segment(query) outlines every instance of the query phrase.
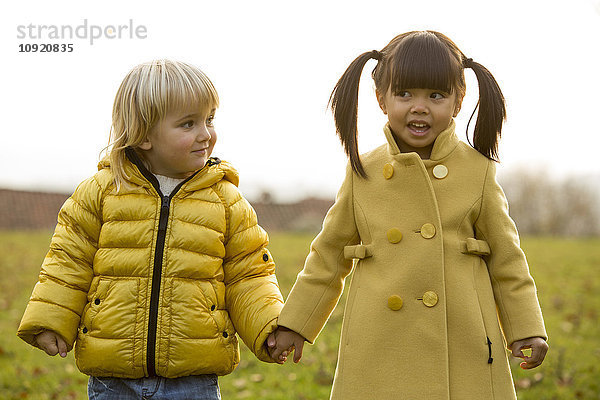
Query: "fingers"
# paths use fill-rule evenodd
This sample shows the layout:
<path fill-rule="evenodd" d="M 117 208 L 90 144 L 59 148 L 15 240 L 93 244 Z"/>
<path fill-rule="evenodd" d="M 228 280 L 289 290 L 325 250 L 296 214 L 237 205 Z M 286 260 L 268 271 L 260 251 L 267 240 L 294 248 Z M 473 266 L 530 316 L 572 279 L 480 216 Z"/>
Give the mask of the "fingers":
<path fill-rule="evenodd" d="M 280 354 L 281 350 L 277 349 L 276 331 L 273 331 L 268 337 L 266 341 L 267 349 L 270 356 L 273 360 L 279 364 L 283 364 L 287 359 L 287 354 Z"/>
<path fill-rule="evenodd" d="M 269 351 L 271 358 L 277 361 L 281 359 L 282 350 L 278 348 L 276 346 L 271 348 L 269 348 Z"/>
<path fill-rule="evenodd" d="M 287 360 L 288 355 L 292 352 L 288 349 L 288 350 L 283 351 L 279 357 L 279 360 L 281 364 L 285 363 Z"/>
<path fill-rule="evenodd" d="M 511 350 L 512 356 L 520 358 L 524 358 L 525 356 L 522 351 L 523 349 L 528 348 L 529 348 L 528 342 L 525 340 L 521 340 L 519 341 L 513 342 L 513 343 L 510 348 Z"/>
<path fill-rule="evenodd" d="M 275 332 L 268 336 L 266 343 L 268 348 L 269 354 L 273 360 L 280 364 L 284 363 L 289 355 L 294 351 L 294 361 L 295 363 L 299 362 L 302 356 L 304 342 L 305 338 L 293 331 L 287 328 L 279 327 Z"/>
<path fill-rule="evenodd" d="M 281 355 L 278 356 L 269 351 L 269 354 L 273 361 L 279 364 L 284 364 L 287 359 L 288 358 Z"/>
<path fill-rule="evenodd" d="M 59 336 L 56 336 L 57 341 L 56 339 L 58 350 L 58 352 L 62 358 L 65 358 L 67 355 L 67 345 L 65 341 Z"/>
<path fill-rule="evenodd" d="M 56 339 L 56 335 L 53 332 L 47 331 L 38 335 L 36 338 L 37 343 L 41 349 L 45 351 L 49 356 L 55 356 L 59 351 Z"/>
<path fill-rule="evenodd" d="M 285 350 L 279 349 L 274 349 L 271 353 L 270 349 L 270 354 L 271 356 L 277 363 L 282 364 L 286 362 L 289 355 L 294 350 L 294 346 L 291 346 L 291 347 Z"/>
<path fill-rule="evenodd" d="M 511 350 L 513 356 L 516 357 L 520 358 L 524 358 L 525 356 L 522 351 L 523 348 L 522 347 L 518 347 L 514 345 L 513 344 L 513 348 Z"/>
<path fill-rule="evenodd" d="M 523 369 L 532 369 L 542 364 L 548 350 L 548 346 L 546 342 L 543 338 L 536 337 L 534 338 L 530 338 L 515 342 L 511 347 L 512 355 L 523 359 L 525 360 L 519 365 Z M 523 349 L 531 349 L 531 355 L 527 356 L 523 354 Z"/>
<path fill-rule="evenodd" d="M 530 346 L 532 352 L 530 357 L 523 357 L 525 361 L 520 364 L 522 369 L 530 369 L 535 368 L 542 364 L 548 350 L 548 346 L 544 340 L 539 343 L 535 343 Z"/>
<path fill-rule="evenodd" d="M 287 360 L 287 355 L 288 357 L 289 352 L 277 346 L 277 343 L 273 343 L 273 345 L 268 348 L 269 353 L 272 359 L 276 361 L 277 363 L 282 364 Z"/>
<path fill-rule="evenodd" d="M 62 358 L 67 357 L 68 348 L 67 343 L 60 336 L 55 333 L 51 331 L 46 331 L 37 335 L 36 338 L 37 345 L 50 356 L 54 356 L 59 353 Z"/>
<path fill-rule="evenodd" d="M 297 363 L 299 362 L 302 356 L 303 348 L 304 344 L 304 340 L 297 340 L 296 342 L 295 340 L 294 351 L 294 362 Z"/>
<path fill-rule="evenodd" d="M 275 335 L 276 334 L 272 333 L 268 336 L 267 341 L 267 345 L 270 349 L 271 348 L 275 347 L 276 343 Z"/>
<path fill-rule="evenodd" d="M 269 355 L 273 360 L 279 364 L 283 364 L 285 361 L 287 357 L 285 357 L 281 355 L 281 351 L 276 347 L 276 343 L 268 343 L 268 348 L 267 348 Z"/>

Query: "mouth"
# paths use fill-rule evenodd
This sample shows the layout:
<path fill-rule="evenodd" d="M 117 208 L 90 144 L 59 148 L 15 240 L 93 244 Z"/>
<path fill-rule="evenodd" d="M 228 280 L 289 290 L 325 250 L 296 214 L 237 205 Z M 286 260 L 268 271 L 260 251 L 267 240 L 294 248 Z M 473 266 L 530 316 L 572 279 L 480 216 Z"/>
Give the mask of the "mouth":
<path fill-rule="evenodd" d="M 411 133 L 416 136 L 422 136 L 426 135 L 430 128 L 429 124 L 423 121 L 412 121 L 407 124 L 408 129 Z"/>
<path fill-rule="evenodd" d="M 192 151 L 193 154 L 201 155 L 205 155 L 207 151 L 208 148 L 202 148 L 204 149 L 200 149 Z"/>

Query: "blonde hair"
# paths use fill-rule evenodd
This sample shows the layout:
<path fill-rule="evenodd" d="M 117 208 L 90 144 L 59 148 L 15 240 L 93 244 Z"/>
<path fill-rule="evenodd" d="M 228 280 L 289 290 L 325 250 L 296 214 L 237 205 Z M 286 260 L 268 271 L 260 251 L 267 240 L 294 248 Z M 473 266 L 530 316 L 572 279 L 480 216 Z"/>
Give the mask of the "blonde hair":
<path fill-rule="evenodd" d="M 207 114 L 214 108 L 218 107 L 219 101 L 217 91 L 207 76 L 199 69 L 186 63 L 162 59 L 140 64 L 132 69 L 123 80 L 116 94 L 113 106 L 112 121 L 109 144 L 105 149 L 113 172 L 117 191 L 122 185 L 127 186 L 129 178 L 124 168 L 126 157 L 125 150 L 130 147 L 134 149 L 147 140 L 147 135 L 151 128 L 166 116 L 168 112 L 196 104 L 201 111 Z"/>

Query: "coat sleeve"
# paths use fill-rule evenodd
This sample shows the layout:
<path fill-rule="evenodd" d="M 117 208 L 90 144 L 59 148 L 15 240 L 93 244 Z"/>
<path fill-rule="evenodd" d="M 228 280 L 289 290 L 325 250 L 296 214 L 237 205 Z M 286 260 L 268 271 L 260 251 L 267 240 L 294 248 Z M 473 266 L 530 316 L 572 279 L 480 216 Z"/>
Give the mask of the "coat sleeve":
<path fill-rule="evenodd" d="M 93 275 L 92 268 L 93 259 L 96 252 L 101 223 L 99 214 L 102 190 L 93 176 L 81 183 L 71 197 L 67 199 L 58 214 L 57 223 L 48 252 L 43 262 L 40 274 L 19 326 L 17 335 L 26 342 L 37 347 L 34 336 L 49 329 L 61 336 L 67 344 L 70 351 L 73 347 L 82 313 L 87 301 L 87 295 Z"/>
<path fill-rule="evenodd" d="M 312 343 L 318 336 L 336 305 L 343 291 L 345 279 L 352 269 L 352 260 L 344 258 L 344 246 L 359 244 L 359 237 L 355 221 L 353 201 L 353 172 L 348 165 L 345 179 L 336 197 L 335 203 L 327 213 L 321 231 L 311 244 L 310 252 L 305 262 L 304 268 L 298 275 L 295 283 L 287 299 L 278 321 L 279 325 L 284 326 L 295 331 Z"/>
<path fill-rule="evenodd" d="M 477 237 L 488 242 L 491 250 L 490 255 L 486 257 L 486 261 L 497 306 L 501 325 L 508 345 L 515 341 L 531 337 L 547 337 L 542 315 L 537 296 L 536 286 L 529 270 L 525 255 L 520 247 L 520 241 L 516 227 L 508 212 L 508 204 L 503 191 L 496 179 L 496 171 L 495 162 L 489 161 L 482 197 L 481 212 L 475 224 Z"/>
<path fill-rule="evenodd" d="M 231 184 L 224 190 L 230 194 L 224 198 L 233 198 L 227 206 L 228 229 L 225 246 L 224 269 L 226 292 L 226 304 L 234 326 L 240 337 L 252 352 L 261 360 L 267 362 L 273 362 L 264 344 L 269 334 L 275 330 L 277 318 L 283 305 L 283 300 L 275 274 L 275 264 L 271 255 L 267 248 L 268 242 L 268 235 L 258 224 L 255 212 L 251 206 Z"/>

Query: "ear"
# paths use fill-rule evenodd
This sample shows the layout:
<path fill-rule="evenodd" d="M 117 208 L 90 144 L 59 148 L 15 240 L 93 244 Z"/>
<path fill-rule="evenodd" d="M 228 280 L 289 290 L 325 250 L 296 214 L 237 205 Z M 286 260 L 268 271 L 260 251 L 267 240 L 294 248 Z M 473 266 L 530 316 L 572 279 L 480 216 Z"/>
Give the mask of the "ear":
<path fill-rule="evenodd" d="M 463 98 L 461 97 L 462 98 L 457 98 L 457 99 L 454 112 L 453 117 L 456 117 L 460 111 L 461 109 Z"/>
<path fill-rule="evenodd" d="M 376 96 L 380 107 L 384 114 L 387 115 L 387 111 L 384 99 L 384 97 L 376 88 Z"/>
<path fill-rule="evenodd" d="M 147 140 L 136 147 L 140 148 L 142 150 L 146 150 L 146 151 L 151 149 L 152 147 L 151 141 Z"/>

